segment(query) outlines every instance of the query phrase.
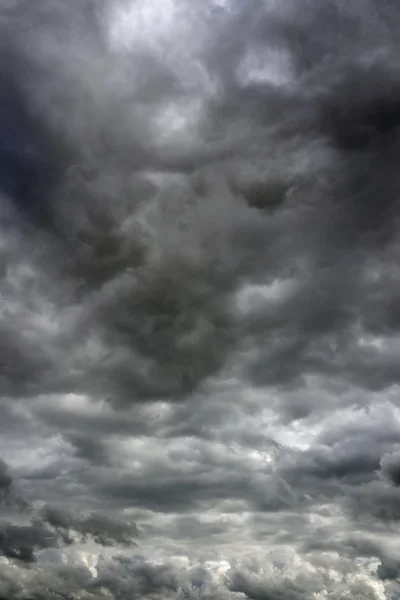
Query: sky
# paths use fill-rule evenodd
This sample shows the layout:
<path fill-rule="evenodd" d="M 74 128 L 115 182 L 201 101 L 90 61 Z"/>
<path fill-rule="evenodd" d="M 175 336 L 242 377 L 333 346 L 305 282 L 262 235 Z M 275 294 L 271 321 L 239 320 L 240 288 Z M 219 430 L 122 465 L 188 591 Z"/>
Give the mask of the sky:
<path fill-rule="evenodd" d="M 394 0 L 2 0 L 0 18 L 0 600 L 398 600 L 400 596 L 400 202 L 400 63 L 400 5 Z"/>

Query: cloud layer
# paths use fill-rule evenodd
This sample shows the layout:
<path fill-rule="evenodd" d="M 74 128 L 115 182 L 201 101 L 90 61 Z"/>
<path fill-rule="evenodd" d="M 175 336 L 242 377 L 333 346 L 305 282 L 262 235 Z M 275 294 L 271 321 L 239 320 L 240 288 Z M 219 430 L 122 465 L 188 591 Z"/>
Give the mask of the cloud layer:
<path fill-rule="evenodd" d="M 400 127 L 399 6 L 392 0 L 216 1 L 170 0 L 155 4 L 141 0 L 7 1 L 0 10 L 0 457 L 0 600 L 145 598 L 283 600 L 394 600 L 400 596 L 400 552 L 397 544 L 400 519 L 400 406 L 398 398 L 400 366 L 399 175 Z"/>

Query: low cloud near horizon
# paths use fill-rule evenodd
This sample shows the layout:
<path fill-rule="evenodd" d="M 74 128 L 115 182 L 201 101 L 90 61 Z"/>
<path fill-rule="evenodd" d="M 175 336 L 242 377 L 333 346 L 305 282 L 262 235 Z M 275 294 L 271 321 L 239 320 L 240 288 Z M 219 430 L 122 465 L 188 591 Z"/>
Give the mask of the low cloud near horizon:
<path fill-rule="evenodd" d="M 5 0 L 0 13 L 0 600 L 126 600 L 130 599 L 279 600 L 397 600 L 400 596 L 400 235 L 400 135 L 400 6 L 393 0 L 158 0 Z"/>

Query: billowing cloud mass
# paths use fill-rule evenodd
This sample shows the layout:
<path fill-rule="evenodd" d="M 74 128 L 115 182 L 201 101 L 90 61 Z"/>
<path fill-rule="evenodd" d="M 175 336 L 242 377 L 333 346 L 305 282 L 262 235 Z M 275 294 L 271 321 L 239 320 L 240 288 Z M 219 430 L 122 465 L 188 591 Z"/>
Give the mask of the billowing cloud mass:
<path fill-rule="evenodd" d="M 400 5 L 393 0 L 31 0 L 2 0 L 0 16 L 0 600 L 397 600 L 400 596 L 400 222 Z"/>

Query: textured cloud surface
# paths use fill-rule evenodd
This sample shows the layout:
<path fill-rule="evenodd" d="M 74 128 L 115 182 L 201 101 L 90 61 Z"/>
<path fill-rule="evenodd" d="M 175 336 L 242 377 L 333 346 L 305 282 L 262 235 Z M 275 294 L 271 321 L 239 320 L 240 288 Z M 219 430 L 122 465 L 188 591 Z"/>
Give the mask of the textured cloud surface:
<path fill-rule="evenodd" d="M 159 0 L 2 0 L 0 16 L 0 600 L 126 600 L 130 599 L 279 600 L 395 600 L 400 597 L 400 235 L 400 135 L 400 8 L 395 0 Z"/>

